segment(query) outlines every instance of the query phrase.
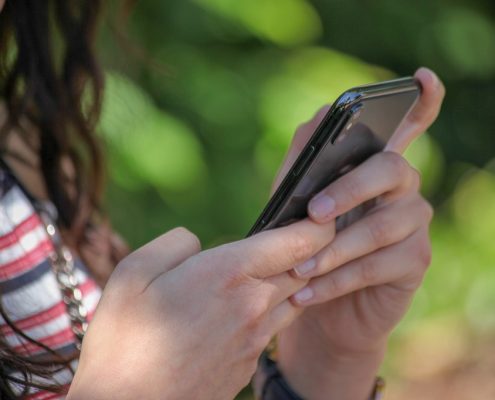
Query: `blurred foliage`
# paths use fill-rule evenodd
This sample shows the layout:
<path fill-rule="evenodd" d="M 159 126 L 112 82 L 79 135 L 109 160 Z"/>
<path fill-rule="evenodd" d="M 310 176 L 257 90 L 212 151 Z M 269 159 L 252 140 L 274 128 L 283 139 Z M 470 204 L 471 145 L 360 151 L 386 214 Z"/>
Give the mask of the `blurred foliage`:
<path fill-rule="evenodd" d="M 436 124 L 407 151 L 407 157 L 423 174 L 424 192 L 438 210 L 432 229 L 434 263 L 409 313 L 393 337 L 385 371 L 394 384 L 439 375 L 460 360 L 480 338 L 495 337 L 495 245 L 495 163 L 491 162 L 495 147 L 495 4 L 492 0 L 418 1 L 413 2 L 346 0 L 173 0 L 165 2 L 138 2 L 126 26 L 110 23 L 101 38 L 101 51 L 107 70 L 107 90 L 100 130 L 107 144 L 111 182 L 108 193 L 108 207 L 115 225 L 134 247 L 179 224 L 199 234 L 205 247 L 244 236 L 268 199 L 269 187 L 298 124 L 310 118 L 323 105 L 331 102 L 347 87 L 410 74 L 420 65 L 432 67 L 444 80 L 448 93 L 442 113 Z M 117 14 L 117 2 L 109 2 L 109 15 Z M 126 35 L 128 42 L 116 39 Z"/>

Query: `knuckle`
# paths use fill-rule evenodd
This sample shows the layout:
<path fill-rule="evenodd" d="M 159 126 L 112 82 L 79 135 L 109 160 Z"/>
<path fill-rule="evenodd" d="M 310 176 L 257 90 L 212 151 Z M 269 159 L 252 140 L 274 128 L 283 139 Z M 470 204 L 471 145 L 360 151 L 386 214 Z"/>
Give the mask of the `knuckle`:
<path fill-rule="evenodd" d="M 421 188 L 421 184 L 422 180 L 421 173 L 416 169 L 411 167 L 410 169 L 411 173 L 411 185 L 413 189 L 413 190 L 417 191 Z"/>
<path fill-rule="evenodd" d="M 377 282 L 379 277 L 379 265 L 374 258 L 370 256 L 363 259 L 358 270 L 358 278 L 360 286 L 364 285 L 373 284 Z"/>
<path fill-rule="evenodd" d="M 384 152 L 383 156 L 389 170 L 393 175 L 395 179 L 400 180 L 404 179 L 404 177 L 408 174 L 410 170 L 410 166 L 408 162 L 400 155 L 394 152 Z"/>
<path fill-rule="evenodd" d="M 135 271 L 139 269 L 138 262 L 139 264 L 139 259 L 131 254 L 119 262 L 116 267 L 113 275 L 114 279 L 122 280 L 128 279 L 132 279 L 135 273 Z"/>
<path fill-rule="evenodd" d="M 200 240 L 197 235 L 196 235 L 184 227 L 178 227 L 169 232 L 179 241 L 186 244 L 189 247 L 196 253 L 200 252 L 202 247 Z"/>
<path fill-rule="evenodd" d="M 289 261 L 296 264 L 306 260 L 313 255 L 313 244 L 309 237 L 299 232 L 297 232 L 292 235 L 290 239 L 286 241 L 286 245 L 287 253 L 290 259 Z"/>
<path fill-rule="evenodd" d="M 141 262 L 139 257 L 135 257 L 131 254 L 119 262 L 112 273 L 107 286 L 116 285 L 120 287 L 124 287 L 126 291 L 130 292 L 139 289 L 139 285 L 142 281 L 141 276 L 138 271 L 141 269 Z"/>
<path fill-rule="evenodd" d="M 356 205 L 361 203 L 363 191 L 362 185 L 355 175 L 348 175 L 343 177 L 342 184 L 343 188 L 343 192 L 347 198 L 348 203 L 351 204 Z"/>
<path fill-rule="evenodd" d="M 241 259 L 236 259 L 238 260 L 232 264 L 236 266 L 235 268 L 229 268 L 224 271 L 219 278 L 221 290 L 228 292 L 232 291 L 237 289 L 253 278 L 250 278 L 245 271 L 248 271 L 253 265 L 255 261 L 251 258 L 245 258 Z"/>
<path fill-rule="evenodd" d="M 370 218 L 367 224 L 367 228 L 370 239 L 375 248 L 380 248 L 387 245 L 391 242 L 392 230 L 389 222 L 386 216 L 381 214 L 377 214 Z"/>
<path fill-rule="evenodd" d="M 432 259 L 432 255 L 431 244 L 427 233 L 425 232 L 412 238 L 412 248 L 407 253 L 407 260 L 408 260 L 404 283 L 406 289 L 413 291 L 417 290 L 421 285 Z"/>
<path fill-rule="evenodd" d="M 261 295 L 247 304 L 243 311 L 243 317 L 242 315 L 243 323 L 243 327 L 246 332 L 254 333 L 258 330 L 262 323 L 264 321 L 269 310 L 269 300 L 268 296 Z"/>
<path fill-rule="evenodd" d="M 239 271 L 232 270 L 224 274 L 221 279 L 221 290 L 227 293 L 238 288 L 245 283 L 246 279 L 246 275 Z"/>
<path fill-rule="evenodd" d="M 423 271 L 427 270 L 430 265 L 432 261 L 432 250 L 431 243 L 428 237 L 429 236 L 425 234 L 420 237 L 416 246 L 417 248 L 417 253 L 420 267 Z"/>
<path fill-rule="evenodd" d="M 337 297 L 341 295 L 339 294 L 345 293 L 345 285 L 343 280 L 339 278 L 339 274 L 329 274 L 324 278 L 325 280 L 325 291 L 330 295 L 333 297 Z M 318 297 L 318 292 L 317 294 L 315 290 L 315 297 Z"/>
<path fill-rule="evenodd" d="M 335 267 L 342 264 L 344 260 L 344 256 L 341 248 L 337 245 L 331 243 L 325 250 L 321 258 L 317 264 L 318 270 L 322 272 L 326 272 L 331 270 Z"/>
<path fill-rule="evenodd" d="M 410 263 L 410 272 L 408 273 L 409 279 L 409 289 L 415 290 L 421 285 L 423 278 L 431 263 L 432 256 L 431 245 L 427 234 L 421 235 L 414 241 L 413 246 L 413 250 L 411 254 L 414 259 Z"/>
<path fill-rule="evenodd" d="M 432 221 L 434 214 L 434 209 L 432 206 L 428 201 L 424 200 L 423 199 L 423 204 L 425 219 L 428 224 Z"/>

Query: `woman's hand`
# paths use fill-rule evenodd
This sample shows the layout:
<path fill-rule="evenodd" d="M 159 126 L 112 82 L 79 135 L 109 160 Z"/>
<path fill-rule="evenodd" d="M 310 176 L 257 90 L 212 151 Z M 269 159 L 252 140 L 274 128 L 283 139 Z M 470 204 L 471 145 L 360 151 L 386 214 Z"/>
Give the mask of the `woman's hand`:
<path fill-rule="evenodd" d="M 133 253 L 120 263 L 108 282 L 95 317 L 84 340 L 79 366 L 69 393 L 68 399 L 216 399 L 232 399 L 248 383 L 256 368 L 258 357 L 274 335 L 293 321 L 302 310 L 287 299 L 307 284 L 307 280 L 297 278 L 288 272 L 326 247 L 334 237 L 335 227 L 333 221 L 321 224 L 307 219 L 290 226 L 266 232 L 244 240 L 201 252 L 198 238 L 184 229 L 177 229 L 164 235 Z"/>
<path fill-rule="evenodd" d="M 370 393 L 375 374 L 382 360 L 389 334 L 405 313 L 417 288 L 421 283 L 431 257 L 428 228 L 432 215 L 432 207 L 419 195 L 420 175 L 397 153 L 404 150 L 411 141 L 428 127 L 437 116 L 444 94 L 443 86 L 435 75 L 422 68 L 416 75 L 423 85 L 423 92 L 419 103 L 389 143 L 385 152 L 376 155 L 328 187 L 310 202 L 308 213 L 315 222 L 326 223 L 375 198 L 375 205 L 367 210 L 360 219 L 341 230 L 331 244 L 301 266 L 295 269 L 296 274 L 304 279 L 312 278 L 308 286 L 293 297 L 294 304 L 309 308 L 290 326 L 279 334 L 278 353 L 280 367 L 294 389 L 307 399 L 365 399 Z M 295 141 L 295 147 L 302 146 L 324 114 L 324 110 L 302 129 Z M 296 147 L 290 151 L 287 163 L 282 170 L 286 171 L 299 152 Z"/>

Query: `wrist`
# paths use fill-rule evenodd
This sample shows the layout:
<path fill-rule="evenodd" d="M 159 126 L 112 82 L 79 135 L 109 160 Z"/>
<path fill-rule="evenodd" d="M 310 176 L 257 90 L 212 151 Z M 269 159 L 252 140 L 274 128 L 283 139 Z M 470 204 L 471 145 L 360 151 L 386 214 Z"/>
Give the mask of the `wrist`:
<path fill-rule="evenodd" d="M 291 387 L 305 399 L 310 400 L 316 400 L 332 398 L 337 398 L 343 400 L 361 400 L 368 399 L 374 385 L 376 377 L 385 353 L 386 345 L 384 344 L 368 351 L 352 352 L 330 352 L 321 347 L 309 346 L 287 349 L 283 338 L 280 339 L 277 361 L 280 370 Z"/>

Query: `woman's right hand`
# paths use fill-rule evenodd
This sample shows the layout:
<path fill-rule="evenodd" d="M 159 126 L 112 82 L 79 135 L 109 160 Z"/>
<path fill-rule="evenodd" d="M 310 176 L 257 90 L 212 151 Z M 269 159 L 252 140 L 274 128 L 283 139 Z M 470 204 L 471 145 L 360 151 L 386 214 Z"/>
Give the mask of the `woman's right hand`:
<path fill-rule="evenodd" d="M 250 380 L 256 369 L 258 357 L 274 335 L 293 321 L 301 311 L 287 299 L 306 285 L 307 281 L 295 278 L 288 272 L 323 249 L 334 238 L 335 228 L 333 221 L 322 226 L 306 219 L 286 227 L 264 232 L 243 240 L 201 252 L 198 239 L 185 229 L 179 228 L 167 233 L 133 253 L 120 263 L 111 277 L 83 343 L 79 366 L 68 395 L 68 399 L 184 399 L 232 399 Z"/>

